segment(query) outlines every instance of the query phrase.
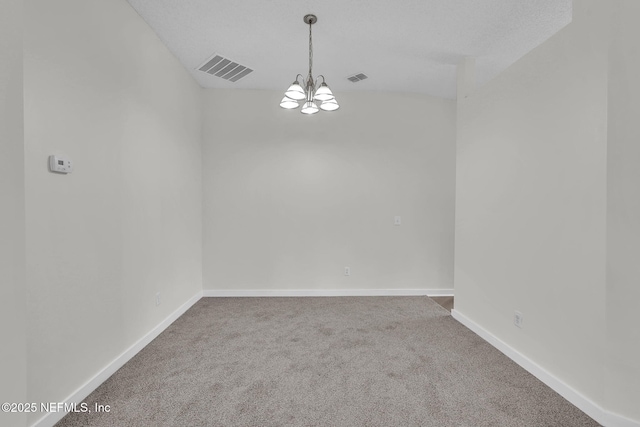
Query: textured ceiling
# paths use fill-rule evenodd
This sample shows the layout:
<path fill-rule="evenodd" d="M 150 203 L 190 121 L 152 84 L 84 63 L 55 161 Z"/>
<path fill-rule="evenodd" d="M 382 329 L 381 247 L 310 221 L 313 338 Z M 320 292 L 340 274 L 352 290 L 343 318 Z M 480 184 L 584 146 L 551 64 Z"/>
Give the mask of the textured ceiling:
<path fill-rule="evenodd" d="M 306 74 L 308 66 L 308 26 L 301 20 L 306 13 L 315 13 L 319 22 L 313 26 L 314 75 L 323 74 L 334 92 L 346 90 L 374 90 L 422 93 L 441 97 L 454 98 L 456 90 L 456 65 L 465 57 L 476 58 L 477 79 L 480 84 L 490 80 L 518 59 L 571 22 L 572 0 L 368 0 L 271 0 L 129 0 L 129 2 L 202 86 L 213 88 L 265 89 L 285 90 L 297 74 Z M 197 71 L 198 67 L 215 52 L 254 70 L 251 74 L 235 83 Z M 370 78 L 354 84 L 345 78 L 362 71 Z"/>

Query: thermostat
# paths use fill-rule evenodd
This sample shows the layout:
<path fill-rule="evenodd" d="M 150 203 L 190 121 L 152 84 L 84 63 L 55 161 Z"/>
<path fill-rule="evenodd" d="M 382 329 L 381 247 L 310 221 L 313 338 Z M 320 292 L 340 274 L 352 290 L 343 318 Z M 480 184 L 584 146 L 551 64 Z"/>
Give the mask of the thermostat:
<path fill-rule="evenodd" d="M 65 173 L 63 174 L 71 173 L 73 170 L 72 162 L 70 158 L 61 156 L 51 155 L 49 159 L 50 172 Z"/>

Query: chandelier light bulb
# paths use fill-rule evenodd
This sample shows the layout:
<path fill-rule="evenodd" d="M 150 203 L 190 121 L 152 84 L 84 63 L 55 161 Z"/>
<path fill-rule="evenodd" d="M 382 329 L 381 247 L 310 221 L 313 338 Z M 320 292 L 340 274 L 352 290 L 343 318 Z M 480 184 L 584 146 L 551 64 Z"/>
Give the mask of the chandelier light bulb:
<path fill-rule="evenodd" d="M 317 106 L 314 102 L 310 101 L 306 101 L 308 102 L 305 102 L 301 110 L 301 113 L 306 114 L 308 115 L 317 113 L 319 110 Z"/>

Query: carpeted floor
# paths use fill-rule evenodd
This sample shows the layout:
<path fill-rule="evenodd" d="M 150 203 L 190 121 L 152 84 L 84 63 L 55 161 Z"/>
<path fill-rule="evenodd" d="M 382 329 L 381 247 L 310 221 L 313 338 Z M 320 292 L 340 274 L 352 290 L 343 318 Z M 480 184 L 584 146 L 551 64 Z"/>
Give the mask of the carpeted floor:
<path fill-rule="evenodd" d="M 426 297 L 309 297 L 305 298 L 203 298 L 86 399 L 91 409 L 95 403 L 112 406 L 111 413 L 68 414 L 57 427 L 83 426 L 404 426 L 470 427 L 491 426 L 599 426 L 594 421 L 452 318 L 448 311 Z"/>

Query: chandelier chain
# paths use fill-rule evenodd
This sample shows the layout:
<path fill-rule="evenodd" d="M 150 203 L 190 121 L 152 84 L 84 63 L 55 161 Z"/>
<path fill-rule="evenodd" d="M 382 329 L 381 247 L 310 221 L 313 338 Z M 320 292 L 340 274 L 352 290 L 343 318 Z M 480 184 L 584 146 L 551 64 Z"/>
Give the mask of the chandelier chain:
<path fill-rule="evenodd" d="M 309 26 L 309 77 L 308 75 L 309 80 L 313 80 L 312 74 L 313 56 L 312 35 L 312 24 L 310 21 Z"/>

